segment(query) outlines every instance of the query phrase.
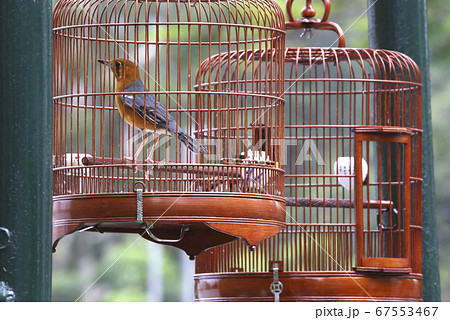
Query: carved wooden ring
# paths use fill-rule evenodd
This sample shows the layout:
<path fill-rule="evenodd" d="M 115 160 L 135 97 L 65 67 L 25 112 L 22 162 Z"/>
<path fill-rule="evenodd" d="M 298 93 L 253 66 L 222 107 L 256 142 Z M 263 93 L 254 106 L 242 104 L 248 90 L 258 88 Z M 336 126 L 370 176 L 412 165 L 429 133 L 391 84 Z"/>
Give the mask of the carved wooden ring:
<path fill-rule="evenodd" d="M 330 0 L 322 0 L 325 9 L 323 15 L 321 19 L 313 19 L 315 16 L 316 12 L 311 3 L 312 0 L 306 0 L 306 4 L 304 8 L 303 8 L 301 12 L 303 19 L 298 19 L 300 20 L 304 20 L 306 22 L 326 22 L 328 19 L 331 5 Z M 292 4 L 294 0 L 287 0 L 286 3 L 286 13 L 290 22 L 297 22 L 298 20 L 294 19 L 294 17 L 292 13 Z"/>

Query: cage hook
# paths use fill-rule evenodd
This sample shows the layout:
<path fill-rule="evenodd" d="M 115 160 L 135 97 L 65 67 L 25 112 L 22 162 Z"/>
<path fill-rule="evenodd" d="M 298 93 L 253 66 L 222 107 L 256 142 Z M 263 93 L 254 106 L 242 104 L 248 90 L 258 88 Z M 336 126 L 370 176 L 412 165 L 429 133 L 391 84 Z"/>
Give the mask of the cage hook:
<path fill-rule="evenodd" d="M 303 22 L 310 23 L 327 22 L 328 20 L 331 5 L 330 0 L 322 0 L 324 7 L 324 11 L 323 15 L 321 19 L 314 18 L 316 15 L 316 11 L 312 5 L 312 0 L 306 0 L 305 7 L 301 11 L 302 19 L 294 19 L 292 11 L 292 5 L 295 0 L 286 0 L 286 13 L 288 17 L 289 22 L 297 22 L 301 21 Z"/>
<path fill-rule="evenodd" d="M 305 28 L 303 32 L 300 36 L 300 38 L 311 39 L 315 37 L 314 33 L 313 32 L 312 28 Z"/>
<path fill-rule="evenodd" d="M 2 227 L 0 227 L 0 249 L 3 249 L 7 247 L 11 241 L 11 235 L 12 237 L 11 231 L 6 228 Z"/>
<path fill-rule="evenodd" d="M 145 181 L 136 181 L 134 184 L 134 189 L 135 191 L 139 189 L 136 189 L 136 187 L 138 184 L 141 185 L 143 190 L 146 191 L 147 191 L 146 186 L 144 182 Z"/>
<path fill-rule="evenodd" d="M 145 231 L 146 234 L 152 239 L 157 242 L 164 243 L 176 243 L 181 241 L 184 237 L 185 233 L 189 231 L 190 229 L 188 224 L 182 224 L 182 228 L 180 230 L 180 236 L 176 239 L 162 239 L 154 235 L 151 231 L 152 227 L 153 229 L 154 222 L 149 225 L 149 227 L 144 221 L 141 225 L 141 226 Z"/>
<path fill-rule="evenodd" d="M 99 233 L 103 233 L 104 232 L 100 230 L 97 225 L 93 225 L 91 226 L 87 226 L 82 228 L 76 231 L 82 233 L 83 232 L 91 230 L 94 230 Z"/>
<path fill-rule="evenodd" d="M 398 217 L 398 212 L 396 208 L 392 208 L 391 210 L 388 208 L 384 208 L 381 210 L 382 211 L 377 213 L 377 222 L 379 229 L 384 230 L 393 230 L 397 229 L 398 225 L 399 218 Z"/>
<path fill-rule="evenodd" d="M 337 24 L 333 22 L 328 21 L 330 10 L 331 5 L 330 0 L 322 0 L 324 7 L 324 11 L 323 16 L 319 19 L 315 18 L 316 11 L 312 5 L 312 0 L 306 0 L 306 5 L 301 11 L 302 18 L 298 19 L 295 19 L 292 10 L 292 5 L 295 0 L 286 0 L 286 13 L 287 17 L 286 28 L 289 29 L 304 29 L 304 31 L 300 37 L 304 37 L 308 39 L 312 36 L 311 30 L 313 29 L 334 31 L 338 35 L 339 43 L 339 47 L 345 47 L 345 38 L 344 33 L 341 27 Z"/>

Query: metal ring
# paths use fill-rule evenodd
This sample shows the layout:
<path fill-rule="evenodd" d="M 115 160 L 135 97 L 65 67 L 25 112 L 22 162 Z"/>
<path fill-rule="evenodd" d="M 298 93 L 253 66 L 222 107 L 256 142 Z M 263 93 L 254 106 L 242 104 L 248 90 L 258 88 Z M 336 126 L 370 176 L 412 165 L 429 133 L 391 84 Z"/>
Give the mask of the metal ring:
<path fill-rule="evenodd" d="M 283 283 L 279 281 L 275 281 L 271 283 L 270 287 L 270 291 L 274 294 L 281 294 L 284 288 Z"/>
<path fill-rule="evenodd" d="M 1 227 L 0 228 L 0 245 L 0 249 L 2 249 L 6 248 L 9 244 L 11 240 L 11 233 L 7 228 Z M 6 236 L 7 237 L 2 236 L 3 232 Z M 2 240 L 5 239 L 5 241 Z"/>
<path fill-rule="evenodd" d="M 143 191 L 147 191 L 145 183 L 142 181 L 136 181 L 134 184 L 133 189 L 134 191 L 138 190 L 136 188 L 137 183 L 138 184 L 142 185 L 143 189 Z"/>

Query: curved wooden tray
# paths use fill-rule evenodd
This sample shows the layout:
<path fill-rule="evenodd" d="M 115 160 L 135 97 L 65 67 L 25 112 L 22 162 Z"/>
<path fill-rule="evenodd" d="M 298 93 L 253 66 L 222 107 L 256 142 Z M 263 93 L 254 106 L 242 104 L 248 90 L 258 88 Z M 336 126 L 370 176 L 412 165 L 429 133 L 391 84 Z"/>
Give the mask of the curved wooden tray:
<path fill-rule="evenodd" d="M 285 207 L 284 198 L 271 196 L 244 194 L 178 193 L 161 193 L 143 192 L 143 214 L 141 220 L 137 215 L 137 202 L 136 193 L 73 195 L 53 196 L 53 245 L 54 249 L 61 238 L 68 234 L 83 230 L 103 232 L 136 233 L 149 240 L 177 247 L 183 250 L 192 258 L 209 248 L 232 241 L 239 237 L 244 239 L 251 246 L 255 246 L 264 240 L 278 233 L 284 225 L 285 217 Z M 180 238 L 180 233 L 183 228 L 187 229 L 180 241 L 174 242 L 158 241 L 151 238 L 143 225 L 142 221 L 149 222 L 153 225 L 150 231 L 157 239 L 172 240 Z"/>

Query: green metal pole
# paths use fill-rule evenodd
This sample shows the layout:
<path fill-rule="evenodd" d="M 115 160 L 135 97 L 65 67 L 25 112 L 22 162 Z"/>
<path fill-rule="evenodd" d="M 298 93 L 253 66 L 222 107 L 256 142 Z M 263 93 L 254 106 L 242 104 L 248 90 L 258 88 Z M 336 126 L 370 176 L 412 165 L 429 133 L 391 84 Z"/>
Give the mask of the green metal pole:
<path fill-rule="evenodd" d="M 0 301 L 49 301 L 51 296 L 51 234 L 52 222 L 51 218 L 52 174 L 52 90 L 51 55 L 52 45 L 51 16 L 52 0 L 1 0 L 0 5 L 0 24 L 1 38 L 0 61 L 1 92 L 0 99 L 0 171 Z"/>
<path fill-rule="evenodd" d="M 422 255 L 423 289 L 424 301 L 441 301 L 438 259 L 438 247 L 436 227 L 434 177 L 434 172 L 431 115 L 430 90 L 429 63 L 427 32 L 427 15 L 426 0 L 368 0 L 369 35 L 370 47 L 388 49 L 402 52 L 414 59 L 421 71 L 423 87 L 422 92 L 422 112 L 423 140 L 423 211 L 423 251 Z"/>

